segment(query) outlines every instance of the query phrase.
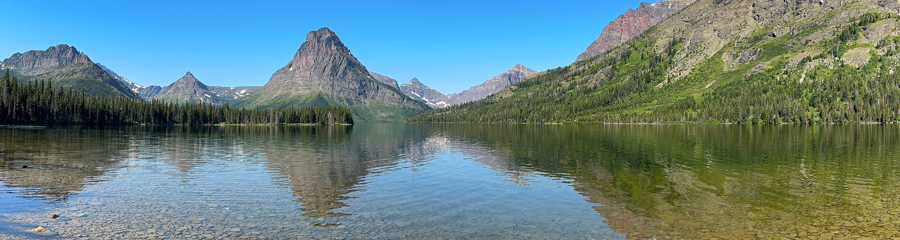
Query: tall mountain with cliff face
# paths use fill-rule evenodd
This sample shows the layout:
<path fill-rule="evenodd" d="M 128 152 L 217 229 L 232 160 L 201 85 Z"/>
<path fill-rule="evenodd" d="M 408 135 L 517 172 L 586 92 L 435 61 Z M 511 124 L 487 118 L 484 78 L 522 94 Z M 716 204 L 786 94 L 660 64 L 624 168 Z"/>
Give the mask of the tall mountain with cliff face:
<path fill-rule="evenodd" d="M 431 88 L 420 82 L 417 78 L 412 78 L 409 83 L 404 84 L 400 86 L 401 92 L 414 99 L 418 100 L 427 104 L 433 108 L 442 108 L 450 105 L 451 99 L 445 95 L 436 90 Z"/>
<path fill-rule="evenodd" d="M 451 94 L 448 96 L 451 100 L 451 104 L 462 104 L 468 102 L 480 100 L 509 86 L 515 84 L 538 72 L 517 63 L 509 70 L 496 76 L 495 76 L 481 84 L 472 87 L 457 94 Z"/>
<path fill-rule="evenodd" d="M 622 44 L 639 35 L 697 0 L 662 0 L 652 4 L 647 2 L 641 3 L 637 9 L 629 9 L 623 14 L 606 25 L 600 35 L 585 51 L 577 57 L 576 61 L 581 61 L 596 56 Z"/>
<path fill-rule="evenodd" d="M 136 94 L 97 64 L 93 62 L 87 55 L 79 51 L 74 47 L 64 44 L 60 44 L 44 50 L 34 50 L 23 53 L 16 53 L 2 61 L 3 68 L 9 68 L 18 76 L 25 78 L 19 80 L 50 80 L 57 87 L 70 88 L 77 91 L 84 90 L 85 93 L 90 95 L 123 96 L 131 98 L 139 98 Z"/>
<path fill-rule="evenodd" d="M 568 122 L 610 122 L 617 123 L 686 121 L 699 122 L 794 124 L 900 122 L 900 98 L 896 97 L 900 90 L 900 2 L 893 0 L 857 0 L 839 1 L 805 0 L 780 1 L 760 0 L 698 0 L 640 35 L 593 58 L 536 74 L 485 99 L 472 103 L 429 112 L 410 120 L 429 122 L 506 122 L 529 123 Z"/>
<path fill-rule="evenodd" d="M 375 79 L 368 71 L 365 66 L 354 57 L 334 32 L 327 28 L 322 28 L 308 33 L 305 41 L 288 64 L 275 72 L 263 87 L 241 101 L 238 106 L 249 108 L 276 108 L 341 105 L 350 107 L 356 119 L 366 122 L 398 122 L 429 109 L 427 105 L 407 97 L 394 87 L 385 84 Z"/>

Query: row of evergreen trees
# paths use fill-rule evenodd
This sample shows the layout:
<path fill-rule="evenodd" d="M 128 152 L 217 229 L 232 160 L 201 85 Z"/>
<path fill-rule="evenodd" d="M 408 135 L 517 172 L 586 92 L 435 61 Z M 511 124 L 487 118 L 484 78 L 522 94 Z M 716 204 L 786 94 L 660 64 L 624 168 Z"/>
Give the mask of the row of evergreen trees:
<path fill-rule="evenodd" d="M 353 124 L 351 111 L 344 107 L 295 108 L 279 109 L 260 109 L 252 110 L 237 108 L 232 108 L 227 105 L 218 106 L 207 103 L 195 104 L 172 103 L 160 100 L 148 100 L 134 99 L 121 96 L 114 97 L 100 96 L 86 96 L 83 90 L 79 93 L 70 89 L 53 88 L 51 81 L 32 81 L 20 83 L 16 77 L 10 77 L 8 68 L 0 81 L 0 124 L 182 124 L 186 125 L 207 124 L 276 124 L 299 123 L 338 124 Z"/>

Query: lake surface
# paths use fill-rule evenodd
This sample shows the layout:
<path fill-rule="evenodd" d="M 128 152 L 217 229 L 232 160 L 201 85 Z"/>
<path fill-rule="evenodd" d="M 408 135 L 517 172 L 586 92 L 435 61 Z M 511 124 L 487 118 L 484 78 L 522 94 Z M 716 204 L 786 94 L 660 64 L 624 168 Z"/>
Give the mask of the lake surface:
<path fill-rule="evenodd" d="M 900 126 L 855 125 L 847 126 L 625 125 L 572 125 L 360 124 L 351 126 L 179 127 L 0 127 L 0 239 L 45 238 L 117 239 L 122 238 L 275 238 L 365 238 L 596 239 L 647 239 L 772 238 L 835 239 L 868 237 L 885 238 L 900 237 Z M 48 229 L 43 233 L 30 232 L 38 226 Z"/>

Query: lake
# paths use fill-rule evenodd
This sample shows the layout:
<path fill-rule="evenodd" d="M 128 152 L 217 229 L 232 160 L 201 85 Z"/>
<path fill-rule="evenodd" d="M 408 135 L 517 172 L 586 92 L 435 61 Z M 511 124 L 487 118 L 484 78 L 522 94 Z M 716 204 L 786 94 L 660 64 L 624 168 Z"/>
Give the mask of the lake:
<path fill-rule="evenodd" d="M 448 238 L 509 239 L 655 239 L 764 238 L 843 239 L 900 237 L 900 126 L 858 125 L 836 126 L 638 125 L 491 125 L 457 124 L 359 124 L 352 126 L 240 126 L 178 127 L 174 126 L 76 127 L 0 126 L 0 239 L 55 238 L 117 239 L 122 238 L 276 239 L 317 238 L 441 239 Z M 31 230 L 40 226 L 48 231 L 39 234 Z"/>

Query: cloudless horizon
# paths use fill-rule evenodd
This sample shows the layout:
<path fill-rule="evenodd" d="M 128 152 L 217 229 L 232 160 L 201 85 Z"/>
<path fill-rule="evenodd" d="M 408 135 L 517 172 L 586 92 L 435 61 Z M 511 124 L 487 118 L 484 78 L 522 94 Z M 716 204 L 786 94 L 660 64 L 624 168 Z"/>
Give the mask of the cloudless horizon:
<path fill-rule="evenodd" d="M 538 71 L 569 65 L 596 39 L 607 24 L 630 8 L 638 8 L 640 0 L 610 0 L 590 1 L 579 0 L 558 2 L 528 1 L 306 1 L 286 2 L 266 1 L 250 3 L 239 1 L 5 1 L 3 14 L 4 37 L 0 39 L 0 58 L 6 59 L 14 53 L 45 49 L 58 44 L 67 44 L 75 47 L 96 62 L 141 85 L 169 85 L 189 71 L 208 86 L 263 86 L 276 70 L 286 65 L 303 42 L 307 33 L 322 27 L 330 28 L 369 71 L 393 78 L 402 84 L 415 77 L 427 85 L 446 94 L 457 93 L 505 71 L 519 63 Z"/>

